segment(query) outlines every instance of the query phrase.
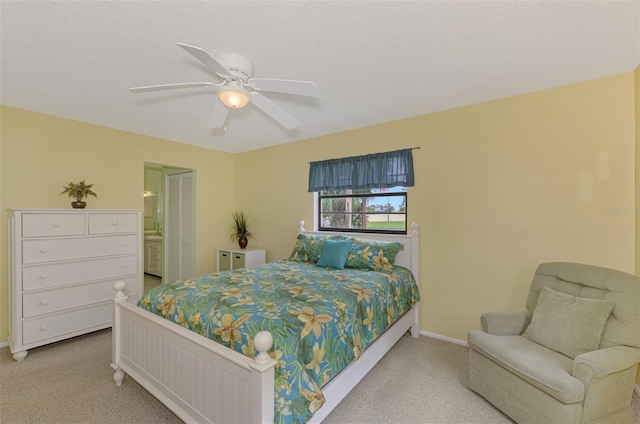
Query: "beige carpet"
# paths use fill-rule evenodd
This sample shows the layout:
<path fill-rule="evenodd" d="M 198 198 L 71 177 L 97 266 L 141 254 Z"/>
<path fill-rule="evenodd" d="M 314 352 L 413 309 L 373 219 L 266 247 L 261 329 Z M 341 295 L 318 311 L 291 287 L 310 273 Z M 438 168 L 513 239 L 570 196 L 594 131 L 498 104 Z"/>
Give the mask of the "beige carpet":
<path fill-rule="evenodd" d="M 110 366 L 111 348 L 111 330 L 102 331 L 32 350 L 23 362 L 14 362 L 7 347 L 0 349 L 0 422 L 4 424 L 23 423 L 178 423 L 182 422 L 130 378 L 126 377 L 122 387 L 115 387 Z M 467 389 L 467 348 L 453 344 L 425 337 L 415 339 L 405 336 L 326 419 L 325 424 L 352 423 L 511 423 L 511 421 L 480 397 Z M 640 417 L 640 401 L 634 396 L 636 416 Z"/>

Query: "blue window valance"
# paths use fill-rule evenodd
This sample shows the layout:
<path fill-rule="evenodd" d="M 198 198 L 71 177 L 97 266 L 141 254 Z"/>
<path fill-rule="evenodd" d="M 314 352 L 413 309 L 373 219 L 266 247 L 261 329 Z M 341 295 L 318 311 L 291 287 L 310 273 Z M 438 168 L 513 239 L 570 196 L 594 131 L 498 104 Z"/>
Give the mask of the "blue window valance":
<path fill-rule="evenodd" d="M 414 175 L 412 149 L 404 149 L 395 151 L 320 161 L 310 162 L 309 181 L 309 192 L 324 191 L 332 190 L 386 188 L 401 186 L 407 187 L 414 186 Z"/>

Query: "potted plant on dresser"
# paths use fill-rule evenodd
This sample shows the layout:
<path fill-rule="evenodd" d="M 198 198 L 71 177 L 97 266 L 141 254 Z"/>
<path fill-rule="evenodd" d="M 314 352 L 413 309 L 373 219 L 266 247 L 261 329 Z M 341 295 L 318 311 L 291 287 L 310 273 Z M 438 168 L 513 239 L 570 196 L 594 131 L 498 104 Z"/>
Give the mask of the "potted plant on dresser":
<path fill-rule="evenodd" d="M 86 184 L 84 180 L 77 183 L 69 182 L 66 187 L 63 187 L 63 191 L 59 194 L 68 194 L 68 197 L 76 199 L 71 202 L 71 207 L 81 209 L 86 207 L 86 203 L 82 200 L 88 197 L 92 196 L 97 198 L 97 194 L 91 190 L 94 184 Z"/>
<path fill-rule="evenodd" d="M 247 245 L 249 240 L 253 238 L 253 234 L 251 233 L 250 228 L 253 224 L 253 220 L 243 211 L 242 211 L 232 213 L 233 223 L 231 226 L 232 230 L 230 234 L 230 240 L 237 241 L 241 249 L 245 249 Z"/>

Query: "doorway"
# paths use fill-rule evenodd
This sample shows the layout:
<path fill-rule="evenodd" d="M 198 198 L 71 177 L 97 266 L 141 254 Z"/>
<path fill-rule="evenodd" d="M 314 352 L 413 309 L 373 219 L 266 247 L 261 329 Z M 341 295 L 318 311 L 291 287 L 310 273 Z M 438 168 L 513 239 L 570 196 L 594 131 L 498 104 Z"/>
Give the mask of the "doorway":
<path fill-rule="evenodd" d="M 156 285 L 194 276 L 195 270 L 195 184 L 195 171 L 191 169 L 145 162 L 144 167 L 145 212 L 144 223 L 144 256 L 145 290 Z"/>
<path fill-rule="evenodd" d="M 165 205 L 165 238 L 166 242 L 165 257 L 165 269 L 166 281 L 170 282 L 195 277 L 194 232 L 194 175 L 193 171 L 165 175 L 166 200 Z"/>

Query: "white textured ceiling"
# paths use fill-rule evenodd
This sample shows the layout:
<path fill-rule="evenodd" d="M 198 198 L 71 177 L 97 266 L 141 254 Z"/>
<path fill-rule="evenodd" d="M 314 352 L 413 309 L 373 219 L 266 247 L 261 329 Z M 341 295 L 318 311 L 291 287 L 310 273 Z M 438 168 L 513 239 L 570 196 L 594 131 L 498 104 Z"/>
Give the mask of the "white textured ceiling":
<path fill-rule="evenodd" d="M 489 100 L 630 71 L 640 64 L 640 1 L 281 1 L 277 2 L 215 1 L 10 1 L 1 0 L 0 102 L 10 106 L 228 152 L 241 152 L 395 120 Z M 302 122 L 296 130 L 285 130 L 254 106 L 229 112 L 226 131 L 206 128 L 216 94 L 205 88 L 133 94 L 126 89 L 135 86 L 214 80 L 199 62 L 177 46 L 178 42 L 199 46 L 210 53 L 235 52 L 250 56 L 255 63 L 255 77 L 307 80 L 316 82 L 321 96 L 316 99 L 272 93 L 267 96 Z"/>

